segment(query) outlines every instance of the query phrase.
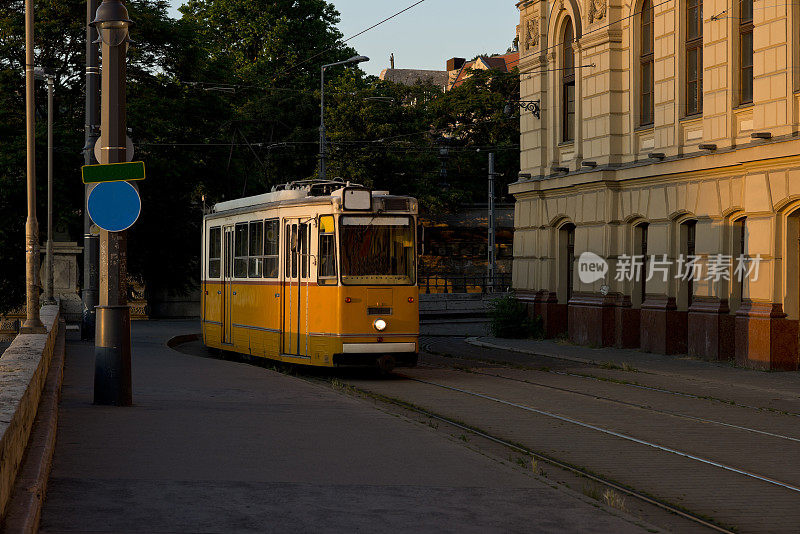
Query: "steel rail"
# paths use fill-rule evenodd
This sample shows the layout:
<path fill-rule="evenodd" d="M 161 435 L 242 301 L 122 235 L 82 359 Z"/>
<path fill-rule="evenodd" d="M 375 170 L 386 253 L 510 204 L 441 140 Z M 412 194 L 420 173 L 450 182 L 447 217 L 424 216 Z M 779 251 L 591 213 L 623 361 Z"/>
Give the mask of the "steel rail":
<path fill-rule="evenodd" d="M 555 458 L 520 445 L 502 439 L 454 420 L 400 400 L 378 394 L 376 399 L 396 405 L 450 425 L 522 453 L 527 454 L 536 459 L 578 475 L 655 506 L 659 508 L 719 532 L 727 534 L 735 534 L 734 530 L 730 530 L 670 504 L 633 489 L 591 473 L 580 468 L 561 461 Z M 349 387 L 365 395 L 375 398 L 376 394 L 349 383 Z M 405 375 L 398 375 L 414 380 L 414 379 Z"/>
<path fill-rule="evenodd" d="M 651 407 L 644 405 L 595 394 L 583 392 L 551 385 L 480 371 L 471 370 L 470 373 L 523 383 L 531 386 L 544 388 L 596 399 L 634 408 L 684 419 L 717 425 L 791 441 L 800 443 L 800 438 L 793 437 L 734 424 L 685 414 Z"/>
<path fill-rule="evenodd" d="M 572 418 L 494 397 L 456 387 L 416 378 L 405 375 L 400 375 L 410 380 L 484 399 L 520 409 L 565 422 L 649 447 L 738 474 L 800 493 L 800 487 L 765 476 L 754 473 L 683 451 L 655 443 L 601 427 Z"/>
<path fill-rule="evenodd" d="M 771 408 L 751 405 L 705 396 L 635 383 L 626 381 L 624 382 L 614 381 L 618 385 L 673 395 L 701 400 L 708 400 L 731 406 L 795 417 L 800 417 L 800 413 L 776 410 Z M 442 353 L 432 348 L 430 340 L 422 344 L 424 350 L 430 354 L 503 366 L 507 368 L 516 362 L 485 359 L 467 356 L 455 356 L 449 353 Z M 532 366 L 522 366 L 523 369 L 543 372 L 608 383 L 608 381 L 593 375 L 567 372 L 551 369 L 546 371 Z M 512 352 L 565 361 L 556 356 L 534 353 L 523 353 L 509 349 L 501 349 Z M 464 338 L 464 335 L 454 335 L 424 334 L 420 338 L 445 337 Z M 600 365 L 596 362 L 585 362 L 583 365 L 596 367 Z"/>

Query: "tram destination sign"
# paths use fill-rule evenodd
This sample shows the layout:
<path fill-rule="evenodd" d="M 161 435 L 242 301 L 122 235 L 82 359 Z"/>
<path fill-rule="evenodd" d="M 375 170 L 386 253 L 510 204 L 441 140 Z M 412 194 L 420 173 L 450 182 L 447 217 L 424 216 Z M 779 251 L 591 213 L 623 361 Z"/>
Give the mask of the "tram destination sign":
<path fill-rule="evenodd" d="M 135 162 L 88 165 L 81 167 L 82 175 L 82 180 L 84 184 L 108 182 L 145 180 L 145 166 L 143 161 L 137 161 Z"/>

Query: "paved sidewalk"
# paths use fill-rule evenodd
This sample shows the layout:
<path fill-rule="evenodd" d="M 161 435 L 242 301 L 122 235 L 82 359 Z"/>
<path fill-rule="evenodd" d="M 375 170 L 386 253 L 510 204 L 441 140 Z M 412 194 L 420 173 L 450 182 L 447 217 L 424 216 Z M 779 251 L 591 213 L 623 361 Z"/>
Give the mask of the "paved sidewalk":
<path fill-rule="evenodd" d="M 598 366 L 600 371 L 610 371 L 606 374 L 624 374 L 616 371 L 620 368 L 696 382 L 704 382 L 730 385 L 769 395 L 778 394 L 785 396 L 789 400 L 799 401 L 795 409 L 800 410 L 800 372 L 767 372 L 737 367 L 730 363 L 699 360 L 683 355 L 663 355 L 634 350 L 607 348 L 598 349 L 581 346 L 562 341 L 525 339 L 504 339 L 485 336 L 467 338 L 466 343 L 485 349 L 486 357 L 491 358 L 492 349 L 510 351 L 534 357 L 541 356 L 586 365 Z M 624 373 L 628 379 L 632 379 L 632 372 Z"/>
<path fill-rule="evenodd" d="M 196 322 L 134 323 L 133 372 L 134 408 L 92 406 L 93 346 L 76 340 L 68 341 L 62 401 L 59 410 L 58 442 L 41 521 L 41 532 L 395 532 L 412 530 L 416 532 L 642 532 L 642 528 L 580 495 L 554 488 L 523 470 L 498 463 L 428 427 L 379 411 L 371 404 L 307 382 L 254 366 L 178 353 L 164 346 L 169 337 L 198 331 Z"/>

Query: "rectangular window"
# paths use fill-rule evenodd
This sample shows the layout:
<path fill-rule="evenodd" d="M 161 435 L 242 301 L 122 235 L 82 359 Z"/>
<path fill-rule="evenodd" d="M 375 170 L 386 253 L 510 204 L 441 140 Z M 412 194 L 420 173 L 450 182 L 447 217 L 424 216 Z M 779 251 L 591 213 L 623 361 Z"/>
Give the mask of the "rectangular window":
<path fill-rule="evenodd" d="M 264 260 L 263 255 L 263 221 L 254 221 L 249 223 L 249 278 L 263 278 L 263 264 Z"/>
<path fill-rule="evenodd" d="M 215 227 L 210 229 L 208 247 L 208 256 L 209 260 L 208 267 L 208 278 L 219 278 L 221 274 L 221 227 Z"/>
<path fill-rule="evenodd" d="M 562 102 L 562 142 L 569 142 L 574 141 L 575 137 L 575 64 L 573 44 L 574 42 L 574 36 L 571 21 L 569 21 L 565 30 L 563 46 Z"/>
<path fill-rule="evenodd" d="M 702 114 L 703 106 L 703 23 L 702 16 L 703 6 L 701 0 L 687 0 L 687 20 L 686 53 L 686 115 Z"/>
<path fill-rule="evenodd" d="M 234 262 L 234 278 L 247 278 L 248 272 L 248 223 L 238 223 L 235 227 Z"/>
<path fill-rule="evenodd" d="M 640 55 L 641 72 L 640 125 L 648 125 L 654 123 L 654 81 L 653 76 L 654 54 L 653 23 L 653 12 L 650 0 L 645 0 L 642 5 L 641 17 L 642 23 L 641 57 Z"/>
<path fill-rule="evenodd" d="M 310 235 L 309 228 L 309 224 L 301 222 L 299 230 L 299 250 L 301 266 L 301 277 L 306 279 L 309 275 L 309 241 Z"/>
<path fill-rule="evenodd" d="M 277 219 L 265 220 L 264 261 L 264 276 L 267 278 L 278 278 L 279 254 L 279 239 L 280 227 Z"/>
<path fill-rule="evenodd" d="M 753 102 L 753 0 L 740 0 L 740 7 L 740 104 L 749 104 Z"/>
<path fill-rule="evenodd" d="M 337 282 L 336 278 L 337 276 L 335 246 L 334 216 L 320 216 L 319 235 L 319 263 L 318 274 L 320 284 L 330 284 L 335 285 Z"/>
<path fill-rule="evenodd" d="M 415 230 L 410 217 L 369 217 L 343 216 L 340 220 L 340 237 L 341 271 L 342 283 L 348 285 L 413 285 L 415 281 Z"/>

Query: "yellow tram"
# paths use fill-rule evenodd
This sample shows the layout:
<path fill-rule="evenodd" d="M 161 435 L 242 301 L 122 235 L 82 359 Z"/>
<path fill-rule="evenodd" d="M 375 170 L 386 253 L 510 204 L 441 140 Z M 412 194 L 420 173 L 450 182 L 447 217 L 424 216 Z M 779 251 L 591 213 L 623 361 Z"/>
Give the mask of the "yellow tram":
<path fill-rule="evenodd" d="M 385 369 L 417 365 L 419 320 L 415 235 L 418 209 L 416 200 L 337 181 L 325 182 L 311 180 L 286 184 L 267 194 L 218 203 L 204 217 L 202 235 L 202 330 L 205 346 L 282 361 L 318 366 L 378 366 Z"/>

